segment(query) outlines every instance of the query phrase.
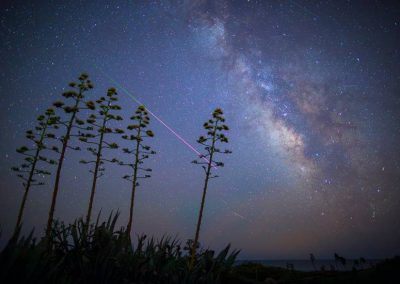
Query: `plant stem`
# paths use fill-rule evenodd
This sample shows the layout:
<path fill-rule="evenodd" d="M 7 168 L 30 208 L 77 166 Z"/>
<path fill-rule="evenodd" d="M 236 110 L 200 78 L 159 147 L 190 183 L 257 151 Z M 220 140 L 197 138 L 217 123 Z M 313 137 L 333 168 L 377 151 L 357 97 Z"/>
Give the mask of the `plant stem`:
<path fill-rule="evenodd" d="M 212 166 L 213 157 L 215 146 L 216 139 L 216 135 L 218 120 L 216 120 L 213 131 L 212 144 L 210 150 L 210 155 L 208 163 L 203 191 L 201 203 L 196 229 L 195 239 L 194 239 L 191 251 L 191 257 L 189 266 L 189 270 L 192 270 L 194 264 L 196 252 L 196 249 L 199 237 L 200 230 L 203 212 L 208 184 Z"/>
<path fill-rule="evenodd" d="M 79 103 L 81 99 L 82 93 L 81 89 L 76 100 L 73 113 L 69 121 L 69 123 L 67 127 L 67 131 L 63 141 L 61 153 L 58 161 L 58 165 L 56 173 L 55 182 L 52 197 L 51 206 L 49 212 L 46 230 L 46 238 L 50 237 L 51 228 L 53 220 L 57 197 L 59 189 L 59 185 L 62 167 L 66 151 L 70 137 L 70 134 L 76 114 Z"/>
<path fill-rule="evenodd" d="M 100 165 L 102 149 L 103 147 L 103 141 L 106 122 L 107 112 L 104 115 L 103 123 L 102 124 L 100 138 L 98 146 L 98 150 L 96 156 L 96 162 L 93 177 L 91 192 L 86 220 L 86 228 L 87 230 L 90 224 L 91 215 L 93 203 L 96 187 L 98 170 Z"/>
<path fill-rule="evenodd" d="M 141 127 L 139 127 L 137 134 L 137 139 L 135 156 L 135 160 L 133 176 L 132 187 L 131 199 L 130 206 L 130 212 L 129 219 L 127 227 L 127 231 L 129 235 L 130 236 L 132 229 L 133 215 L 134 203 L 136 187 L 137 179 L 137 173 L 139 161 L 139 153 L 140 139 Z M 139 126 L 142 122 L 142 119 L 139 120 Z"/>
<path fill-rule="evenodd" d="M 41 146 L 43 142 L 47 128 L 49 120 L 48 118 L 46 122 L 46 123 L 42 130 L 35 154 L 32 165 L 27 182 L 25 188 L 18 215 L 17 222 L 15 227 L 13 236 L 16 236 L 16 234 L 21 225 L 22 218 L 25 205 L 27 198 L 31 185 L 34 173 L 38 159 L 40 153 L 42 149 Z"/>

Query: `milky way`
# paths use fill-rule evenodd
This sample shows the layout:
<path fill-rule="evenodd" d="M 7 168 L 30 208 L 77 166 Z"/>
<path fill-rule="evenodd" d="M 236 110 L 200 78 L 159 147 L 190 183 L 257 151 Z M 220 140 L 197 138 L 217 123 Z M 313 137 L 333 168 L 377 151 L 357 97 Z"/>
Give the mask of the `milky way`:
<path fill-rule="evenodd" d="M 232 154 L 225 158 L 225 167 L 218 172 L 219 178 L 212 181 L 207 200 L 201 242 L 215 248 L 231 243 L 242 250 L 241 258 L 305 258 L 311 252 L 320 257 L 330 257 L 335 251 L 349 256 L 382 257 L 400 253 L 400 207 L 400 127 L 400 67 L 400 6 L 374 2 L 302 1 L 144 1 L 125 4 L 75 2 L 59 4 L 2 4 L 1 15 L 1 154 L 1 224 L 6 236 L 12 230 L 22 192 L 19 182 L 9 169 L 19 159 L 12 149 L 23 143 L 23 132 L 31 126 L 37 114 L 59 96 L 67 84 L 83 71 L 88 72 L 95 84 L 94 97 L 115 84 L 109 78 L 115 79 L 192 145 L 202 132 L 201 126 L 216 106 L 222 107 L 226 113 Z M 202 171 L 189 163 L 196 157 L 178 139 L 154 119 L 152 128 L 156 134 L 152 147 L 159 152 L 150 162 L 154 175 L 139 188 L 136 216 L 138 233 L 179 235 L 183 240 L 192 237 L 201 191 Z M 74 153 L 67 158 L 57 217 L 68 220 L 84 214 L 89 193 L 87 168 L 76 163 L 80 154 Z M 94 211 L 106 214 L 117 207 L 121 212 L 120 225 L 125 223 L 129 187 L 121 178 L 121 169 L 109 167 L 100 183 Z M 32 192 L 27 209 L 26 230 L 33 226 L 42 229 L 49 204 L 52 180 L 48 179 L 47 185 Z M 127 118 L 133 111 L 137 104 L 121 90 L 120 97 Z"/>

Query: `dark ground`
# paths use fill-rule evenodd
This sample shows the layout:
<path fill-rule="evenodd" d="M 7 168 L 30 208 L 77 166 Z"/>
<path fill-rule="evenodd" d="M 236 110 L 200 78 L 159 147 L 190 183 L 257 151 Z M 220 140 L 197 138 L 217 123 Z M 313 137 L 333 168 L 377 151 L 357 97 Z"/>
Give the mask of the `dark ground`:
<path fill-rule="evenodd" d="M 249 262 L 235 267 L 231 278 L 225 283 L 271 283 L 269 284 L 278 283 L 290 284 L 301 283 L 310 283 L 314 284 L 319 283 L 389 283 L 400 283 L 400 257 L 397 257 L 383 261 L 373 267 L 361 270 L 343 271 L 317 271 L 313 272 L 291 271 L 287 269 L 275 267 L 270 267 Z"/>

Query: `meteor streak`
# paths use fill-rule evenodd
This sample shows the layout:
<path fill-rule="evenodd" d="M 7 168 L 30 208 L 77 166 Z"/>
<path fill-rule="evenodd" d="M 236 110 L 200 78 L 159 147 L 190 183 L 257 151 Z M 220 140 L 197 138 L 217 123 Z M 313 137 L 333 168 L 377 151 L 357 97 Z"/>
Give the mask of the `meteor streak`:
<path fill-rule="evenodd" d="M 235 211 L 230 208 L 227 201 L 223 199 L 221 199 L 222 201 L 226 206 L 233 214 L 235 216 L 247 221 L 247 218 Z"/>
<path fill-rule="evenodd" d="M 148 108 L 146 106 L 146 109 L 150 115 L 151 115 L 160 123 L 166 128 L 177 138 L 198 156 L 200 157 L 208 163 L 209 163 L 209 160 L 205 157 L 188 142 L 180 135 L 175 131 Z M 138 104 L 141 105 L 145 105 L 141 102 L 134 96 L 124 87 L 120 84 L 114 79 L 107 74 L 100 68 L 96 66 L 99 71 L 106 77 L 111 81 L 120 89 L 131 98 Z M 215 169 L 217 168 L 213 162 L 211 166 Z"/>

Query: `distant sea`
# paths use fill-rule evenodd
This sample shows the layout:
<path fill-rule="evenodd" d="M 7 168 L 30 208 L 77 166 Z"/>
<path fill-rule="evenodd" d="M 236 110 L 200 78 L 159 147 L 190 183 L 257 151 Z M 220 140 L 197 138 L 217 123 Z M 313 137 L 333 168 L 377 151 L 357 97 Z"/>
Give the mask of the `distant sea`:
<path fill-rule="evenodd" d="M 324 259 L 326 260 L 315 260 L 315 268 L 312 264 L 310 260 L 237 260 L 235 265 L 237 265 L 249 262 L 262 264 L 266 266 L 278 267 L 283 268 L 287 268 L 287 264 L 292 264 L 295 270 L 302 271 L 310 271 L 321 270 L 321 267 L 324 267 L 327 272 L 333 268 L 340 271 L 348 271 L 353 269 L 354 264 L 354 260 L 348 260 L 345 267 L 337 262 L 336 265 L 334 260 Z M 366 263 L 362 265 L 356 266 L 357 269 L 368 268 L 382 261 L 381 259 L 366 259 Z"/>

